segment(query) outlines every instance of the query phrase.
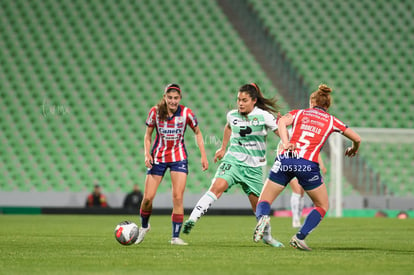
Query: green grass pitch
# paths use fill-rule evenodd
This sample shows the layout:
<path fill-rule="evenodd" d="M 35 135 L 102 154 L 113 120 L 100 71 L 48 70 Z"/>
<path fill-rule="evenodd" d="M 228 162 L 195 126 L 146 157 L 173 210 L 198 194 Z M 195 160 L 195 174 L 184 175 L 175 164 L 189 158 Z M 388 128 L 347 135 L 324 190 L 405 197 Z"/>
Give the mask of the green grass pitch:
<path fill-rule="evenodd" d="M 153 215 L 150 221 L 152 228 L 141 245 L 125 246 L 118 244 L 114 238 L 114 229 L 116 224 L 124 220 L 131 220 L 138 223 L 138 216 L 102 215 L 0 215 L 0 274 L 241 274 L 414 274 L 414 219 L 400 220 L 393 218 L 325 218 L 316 230 L 308 237 L 307 242 L 314 250 L 307 253 L 288 247 L 288 241 L 295 231 L 291 226 L 290 218 L 272 218 L 273 235 L 285 244 L 286 248 L 274 248 L 252 241 L 252 233 L 256 222 L 253 216 L 220 216 L 206 215 L 199 221 L 189 235 L 182 234 L 182 238 L 188 242 L 189 246 L 172 246 L 168 243 L 171 233 L 171 218 L 166 215 Z"/>

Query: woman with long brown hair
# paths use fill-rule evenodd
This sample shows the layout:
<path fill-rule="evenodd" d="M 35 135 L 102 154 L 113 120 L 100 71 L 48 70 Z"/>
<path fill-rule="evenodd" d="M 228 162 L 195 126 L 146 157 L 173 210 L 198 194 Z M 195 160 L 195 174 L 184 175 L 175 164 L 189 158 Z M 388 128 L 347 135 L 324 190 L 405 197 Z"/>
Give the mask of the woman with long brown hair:
<path fill-rule="evenodd" d="M 188 220 L 184 223 L 183 232 L 188 234 L 194 226 L 198 219 L 205 214 L 214 202 L 221 197 L 221 195 L 235 185 L 240 185 L 246 195 L 247 195 L 253 210 L 255 213 L 259 195 L 263 187 L 262 176 L 262 168 L 266 163 L 266 139 L 268 131 L 272 131 L 277 133 L 277 125 L 275 115 L 279 109 L 275 99 L 265 98 L 256 83 L 244 84 L 239 88 L 237 96 L 237 104 L 238 108 L 228 112 L 227 117 L 227 122 L 224 128 L 223 140 L 221 148 L 217 150 L 213 161 L 222 160 L 212 181 L 210 188 L 199 200 L 193 210 Z M 270 235 L 270 225 L 265 229 L 264 243 L 276 247 L 284 246 Z M 230 146 L 225 150 L 230 141 Z"/>
<path fill-rule="evenodd" d="M 145 164 L 148 169 L 145 181 L 145 188 L 140 210 L 141 222 L 137 244 L 142 242 L 146 234 L 150 229 L 149 219 L 152 213 L 152 205 L 156 192 L 167 169 L 170 169 L 170 173 L 172 186 L 172 197 L 173 207 L 171 219 L 172 221 L 172 238 L 170 243 L 174 245 L 188 245 L 179 237 L 184 216 L 183 198 L 188 172 L 187 152 L 185 146 L 184 139 L 184 135 L 187 125 L 192 129 L 196 137 L 197 144 L 201 154 L 201 163 L 203 171 L 208 169 L 208 162 L 205 151 L 202 134 L 195 115 L 191 109 L 185 106 L 180 104 L 182 93 L 178 84 L 168 84 L 165 89 L 163 96 L 160 102 L 155 106 L 150 109 L 146 122 L 147 127 L 144 139 L 145 159 Z M 154 129 L 156 129 L 156 139 L 151 147 L 151 142 Z"/>

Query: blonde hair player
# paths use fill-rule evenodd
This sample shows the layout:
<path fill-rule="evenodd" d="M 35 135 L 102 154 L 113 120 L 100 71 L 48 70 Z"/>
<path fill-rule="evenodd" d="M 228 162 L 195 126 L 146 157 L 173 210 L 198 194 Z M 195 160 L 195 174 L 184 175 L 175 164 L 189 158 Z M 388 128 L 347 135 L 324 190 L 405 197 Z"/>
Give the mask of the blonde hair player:
<path fill-rule="evenodd" d="M 318 162 L 318 157 L 322 147 L 330 135 L 334 132 L 339 132 L 352 141 L 352 146 L 346 149 L 345 155 L 349 157 L 355 156 L 360 146 L 361 140 L 359 135 L 334 116 L 327 112 L 331 104 L 331 95 L 332 89 L 323 83 L 311 95 L 309 102 L 310 108 L 291 111 L 278 120 L 279 133 L 284 148 L 277 157 L 261 192 L 257 207 L 256 216 L 258 220 L 252 239 L 256 242 L 262 239 L 264 230 L 270 222 L 270 207 L 273 202 L 280 194 L 291 180 L 295 177 L 310 197 L 315 207 L 308 215 L 303 225 L 290 241 L 290 246 L 298 249 L 310 251 L 310 247 L 306 244 L 305 239 L 319 224 L 328 210 L 329 204 L 327 189 L 322 179 Z M 292 135 L 289 141 L 287 126 L 292 125 Z"/>

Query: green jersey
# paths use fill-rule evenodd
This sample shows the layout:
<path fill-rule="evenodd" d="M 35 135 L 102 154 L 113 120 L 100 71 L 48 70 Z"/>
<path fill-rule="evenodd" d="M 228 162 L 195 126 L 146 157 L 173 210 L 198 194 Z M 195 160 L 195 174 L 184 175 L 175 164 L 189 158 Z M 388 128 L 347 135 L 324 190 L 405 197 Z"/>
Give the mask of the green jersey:
<path fill-rule="evenodd" d="M 232 132 L 230 140 L 230 145 L 222 161 L 234 162 L 240 165 L 254 167 L 258 167 L 266 165 L 266 139 L 268 131 L 275 131 L 277 128 L 276 118 L 269 112 L 256 107 L 247 116 L 243 116 L 236 110 L 231 110 L 227 115 L 227 120 L 228 124 L 231 128 Z"/>

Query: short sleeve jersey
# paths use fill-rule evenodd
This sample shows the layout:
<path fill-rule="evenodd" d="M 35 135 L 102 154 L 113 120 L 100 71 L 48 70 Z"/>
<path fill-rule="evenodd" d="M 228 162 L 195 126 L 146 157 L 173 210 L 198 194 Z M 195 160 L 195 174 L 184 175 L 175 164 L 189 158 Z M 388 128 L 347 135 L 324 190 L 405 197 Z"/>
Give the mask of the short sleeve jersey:
<path fill-rule="evenodd" d="M 241 115 L 236 109 L 227 113 L 227 122 L 231 129 L 230 145 L 223 159 L 225 161 L 235 162 L 241 165 L 252 167 L 258 167 L 266 165 L 266 139 L 268 131 L 275 131 L 277 128 L 276 118 L 269 112 L 256 107 L 246 116 Z"/>
<path fill-rule="evenodd" d="M 292 125 L 290 143 L 296 144 L 297 150 L 299 152 L 299 156 L 303 158 L 314 162 L 318 162 L 319 153 L 327 139 L 333 132 L 343 133 L 348 127 L 348 126 L 334 116 L 328 113 L 321 108 L 317 107 L 312 108 L 295 110 L 289 112 L 293 117 L 293 123 Z"/>
<path fill-rule="evenodd" d="M 180 104 L 173 116 L 164 121 L 158 120 L 157 110 L 155 106 L 150 109 L 148 116 L 146 120 L 146 125 L 149 127 L 155 127 L 156 131 L 156 136 L 152 146 L 151 153 L 154 159 L 154 163 L 165 163 L 181 161 L 187 159 L 187 153 L 184 142 L 184 135 L 188 124 L 193 130 L 198 124 L 197 118 L 191 109 Z"/>

